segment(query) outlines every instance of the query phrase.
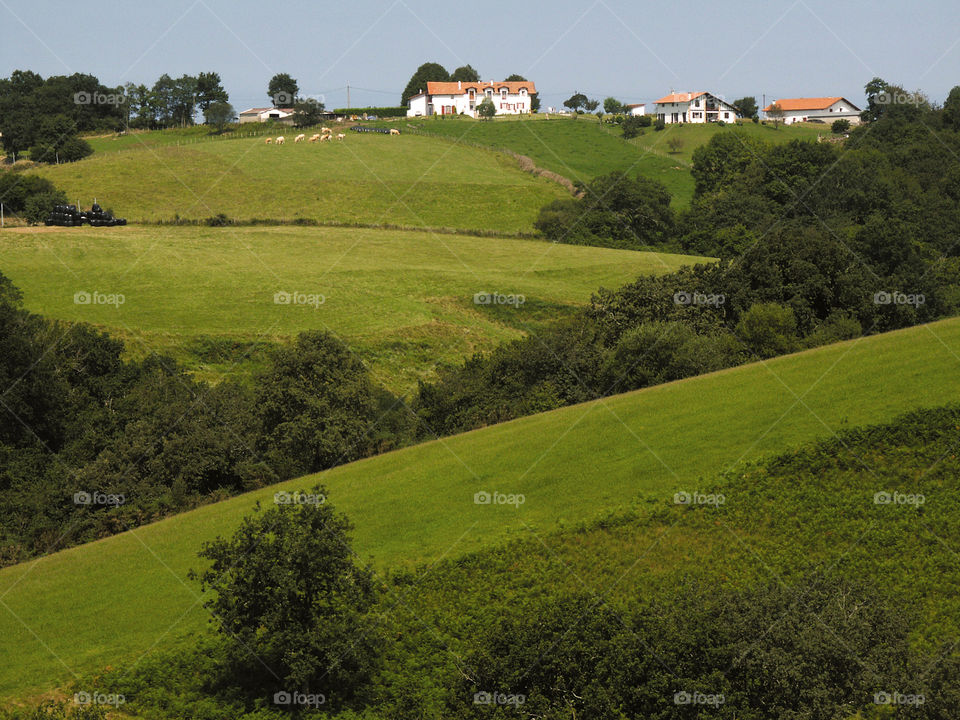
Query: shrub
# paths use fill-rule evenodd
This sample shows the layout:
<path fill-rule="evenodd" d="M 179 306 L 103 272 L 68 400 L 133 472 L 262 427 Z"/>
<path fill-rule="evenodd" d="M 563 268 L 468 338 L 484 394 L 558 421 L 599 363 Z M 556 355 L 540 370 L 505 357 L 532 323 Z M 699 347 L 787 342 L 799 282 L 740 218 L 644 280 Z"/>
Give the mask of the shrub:
<path fill-rule="evenodd" d="M 665 129 L 666 125 L 664 119 L 658 119 L 653 126 L 655 131 L 661 131 Z"/>
<path fill-rule="evenodd" d="M 46 192 L 33 194 L 26 201 L 23 213 L 24 218 L 29 222 L 33 224 L 37 224 L 44 221 L 56 205 L 60 205 L 68 203 L 65 194 L 61 191 L 57 190 Z"/>
<path fill-rule="evenodd" d="M 841 134 L 845 133 L 850 129 L 851 125 L 850 121 L 846 118 L 842 118 L 834 121 L 831 126 L 832 133 L 837 134 Z"/>
<path fill-rule="evenodd" d="M 764 358 L 786 353 L 797 349 L 798 345 L 796 334 L 796 320 L 792 309 L 773 303 L 759 303 L 751 306 L 741 317 L 736 329 L 737 336 L 758 356 Z"/>
<path fill-rule="evenodd" d="M 306 492 L 296 491 L 265 511 L 258 506 L 252 516 L 248 516 L 229 539 L 218 538 L 204 544 L 199 556 L 212 564 L 199 576 L 203 591 L 214 591 L 204 605 L 216 618 L 223 642 L 232 658 L 227 678 L 230 683 L 255 692 L 301 691 L 312 694 L 324 693 L 332 704 L 348 700 L 371 673 L 380 641 L 369 611 L 376 597 L 372 571 L 357 565 L 350 543 L 351 523 L 326 502 L 326 489 L 317 485 Z"/>

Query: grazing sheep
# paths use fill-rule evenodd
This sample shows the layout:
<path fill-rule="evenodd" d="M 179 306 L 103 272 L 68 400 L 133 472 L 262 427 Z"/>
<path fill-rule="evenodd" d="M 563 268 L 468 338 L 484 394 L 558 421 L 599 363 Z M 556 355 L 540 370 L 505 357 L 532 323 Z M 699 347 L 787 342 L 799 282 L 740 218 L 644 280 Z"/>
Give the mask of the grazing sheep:
<path fill-rule="evenodd" d="M 285 141 L 285 137 L 283 136 L 279 136 L 278 138 L 277 136 L 275 143 L 278 145 L 283 145 Z"/>
<path fill-rule="evenodd" d="M 330 141 L 332 136 L 328 134 L 324 134 L 319 138 L 319 142 L 323 142 Z"/>
<path fill-rule="evenodd" d="M 320 134 L 314 134 L 309 138 L 309 142 L 314 143 L 312 142 L 316 142 L 321 138 Z"/>
<path fill-rule="evenodd" d="M 295 143 L 299 143 L 305 140 L 306 137 L 305 134 L 299 134 L 299 135 L 295 137 Z"/>
<path fill-rule="evenodd" d="M 341 133 L 340 133 L 336 136 L 338 140 L 338 141 L 342 141 L 345 137 L 345 134 Z"/>
<path fill-rule="evenodd" d="M 265 144 L 271 144 L 272 142 L 272 138 L 269 138 L 269 137 L 265 139 Z"/>
<path fill-rule="evenodd" d="M 324 134 L 329 134 L 332 132 L 330 128 L 324 127 L 321 128 L 321 133 Z"/>
<path fill-rule="evenodd" d="M 391 128 L 389 134 L 392 135 L 400 135 L 400 131 L 399 130 L 395 128 Z"/>

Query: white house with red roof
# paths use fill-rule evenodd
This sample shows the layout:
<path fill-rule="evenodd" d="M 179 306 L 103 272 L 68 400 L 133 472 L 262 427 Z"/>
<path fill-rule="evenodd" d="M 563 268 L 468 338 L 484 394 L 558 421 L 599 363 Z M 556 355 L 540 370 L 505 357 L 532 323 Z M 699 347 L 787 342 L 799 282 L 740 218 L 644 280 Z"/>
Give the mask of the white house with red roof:
<path fill-rule="evenodd" d="M 672 92 L 668 95 L 657 100 L 653 104 L 655 109 L 654 114 L 666 124 L 677 123 L 704 123 L 722 121 L 733 121 L 740 117 L 739 109 L 708 91 L 680 93 Z"/>
<path fill-rule="evenodd" d="M 819 98 L 795 98 L 779 99 L 764 108 L 764 113 L 769 113 L 774 105 L 778 105 L 783 112 L 782 123 L 787 124 L 811 121 L 833 122 L 838 119 L 847 119 L 852 124 L 859 124 L 861 110 L 845 98 L 841 97 L 823 97 Z"/>
<path fill-rule="evenodd" d="M 271 107 L 267 108 L 252 108 L 239 113 L 239 123 L 243 124 L 257 122 L 265 122 L 272 120 L 292 124 L 294 111 L 293 108 L 282 108 Z"/>
<path fill-rule="evenodd" d="M 426 82 L 427 87 L 409 99 L 407 117 L 462 114 L 477 117 L 477 106 L 486 98 L 490 98 L 496 109 L 496 115 L 531 113 L 532 97 L 537 91 L 534 83 L 529 81 L 482 82 L 465 82 L 461 81 L 441 82 Z"/>

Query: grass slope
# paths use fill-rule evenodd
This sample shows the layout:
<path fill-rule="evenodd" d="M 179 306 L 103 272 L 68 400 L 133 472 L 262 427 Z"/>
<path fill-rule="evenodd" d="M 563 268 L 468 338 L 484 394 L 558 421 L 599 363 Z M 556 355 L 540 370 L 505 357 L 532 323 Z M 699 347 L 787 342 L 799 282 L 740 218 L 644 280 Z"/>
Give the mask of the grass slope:
<path fill-rule="evenodd" d="M 622 140 L 619 128 L 608 125 L 601 126 L 591 115 L 577 119 L 555 118 L 548 120 L 496 120 L 492 122 L 480 122 L 467 118 L 449 118 L 412 121 L 412 125 L 426 133 L 443 136 L 457 141 L 507 149 L 531 157 L 537 165 L 575 180 L 585 181 L 613 171 L 630 171 L 662 182 L 674 197 L 676 205 L 687 206 L 692 198 L 694 185 L 689 169 L 693 151 L 718 133 L 731 133 L 761 138 L 769 142 L 784 143 L 795 139 L 810 140 L 829 132 L 828 126 L 799 125 L 779 128 L 750 123 L 721 127 L 717 125 L 670 125 L 661 133 L 647 127 L 643 135 L 629 141 Z M 680 138 L 682 145 L 676 154 L 668 152 L 667 142 L 671 137 Z"/>
<path fill-rule="evenodd" d="M 266 145 L 261 137 L 201 141 L 179 146 L 166 142 L 150 143 L 135 134 L 128 150 L 97 154 L 80 162 L 43 168 L 36 171 L 86 206 L 95 196 L 102 205 L 131 220 L 171 220 L 176 216 L 199 220 L 222 213 L 237 220 L 310 218 L 328 222 L 379 224 L 495 230 L 509 233 L 529 231 L 540 207 L 567 192 L 558 184 L 521 171 L 514 160 L 501 154 L 412 135 L 389 137 L 378 133 L 360 134 L 346 130 L 344 142 L 294 144 L 295 131 L 285 132 L 285 145 Z"/>
<path fill-rule="evenodd" d="M 326 484 L 333 501 L 355 521 L 357 550 L 380 568 L 404 567 L 451 558 L 514 538 L 589 519 L 641 497 L 661 499 L 677 490 L 698 489 L 702 479 L 747 460 L 857 424 L 886 421 L 909 409 L 960 399 L 960 318 L 844 343 L 522 419 L 344 466 L 312 478 L 282 484 L 290 490 L 319 479 Z M 238 497 L 117 536 L 0 571 L 0 656 L 18 658 L 0 668 L 0 694 L 12 695 L 50 687 L 108 663 L 134 659 L 156 647 L 172 647 L 206 623 L 195 583 L 185 580 L 187 569 L 197 566 L 196 551 L 203 540 L 231 532 L 256 501 L 270 502 L 277 486 Z M 481 490 L 525 494 L 521 507 L 474 504 L 473 493 Z"/>
<path fill-rule="evenodd" d="M 282 227 L 206 228 L 130 226 L 110 229 L 48 228 L 0 234 L 1 271 L 23 290 L 27 308 L 55 318 L 96 323 L 123 338 L 134 355 L 154 350 L 176 356 L 204 377 L 242 376 L 262 360 L 257 343 L 287 339 L 306 329 L 330 329 L 361 355 L 381 382 L 398 392 L 412 389 L 419 379 L 432 378 L 437 362 L 456 362 L 574 311 L 600 286 L 616 288 L 643 274 L 671 271 L 698 258 L 516 240 L 362 229 Z M 479 292 L 520 293 L 527 297 L 521 307 L 476 305 L 472 297 Z M 324 295 L 326 302 L 318 307 L 274 304 L 277 291 Z M 74 304 L 76 291 L 124 294 L 122 306 Z"/>

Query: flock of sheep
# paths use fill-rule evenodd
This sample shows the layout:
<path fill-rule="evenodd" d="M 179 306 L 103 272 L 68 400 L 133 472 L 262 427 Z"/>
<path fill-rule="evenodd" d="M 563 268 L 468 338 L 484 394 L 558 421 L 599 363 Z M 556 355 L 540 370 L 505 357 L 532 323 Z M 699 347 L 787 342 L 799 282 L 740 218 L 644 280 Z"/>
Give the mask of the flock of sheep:
<path fill-rule="evenodd" d="M 320 133 L 313 134 L 308 140 L 305 134 L 301 133 L 295 137 L 294 142 L 299 143 L 304 141 L 311 142 L 319 142 L 332 141 L 333 136 L 331 128 L 322 127 Z M 283 145 L 285 142 L 285 136 L 280 136 L 274 139 L 269 137 L 265 139 L 265 144 L 270 144 Z M 400 131 L 391 127 L 389 135 L 400 135 Z M 345 137 L 345 133 L 339 133 L 335 136 L 338 141 L 342 141 Z"/>

